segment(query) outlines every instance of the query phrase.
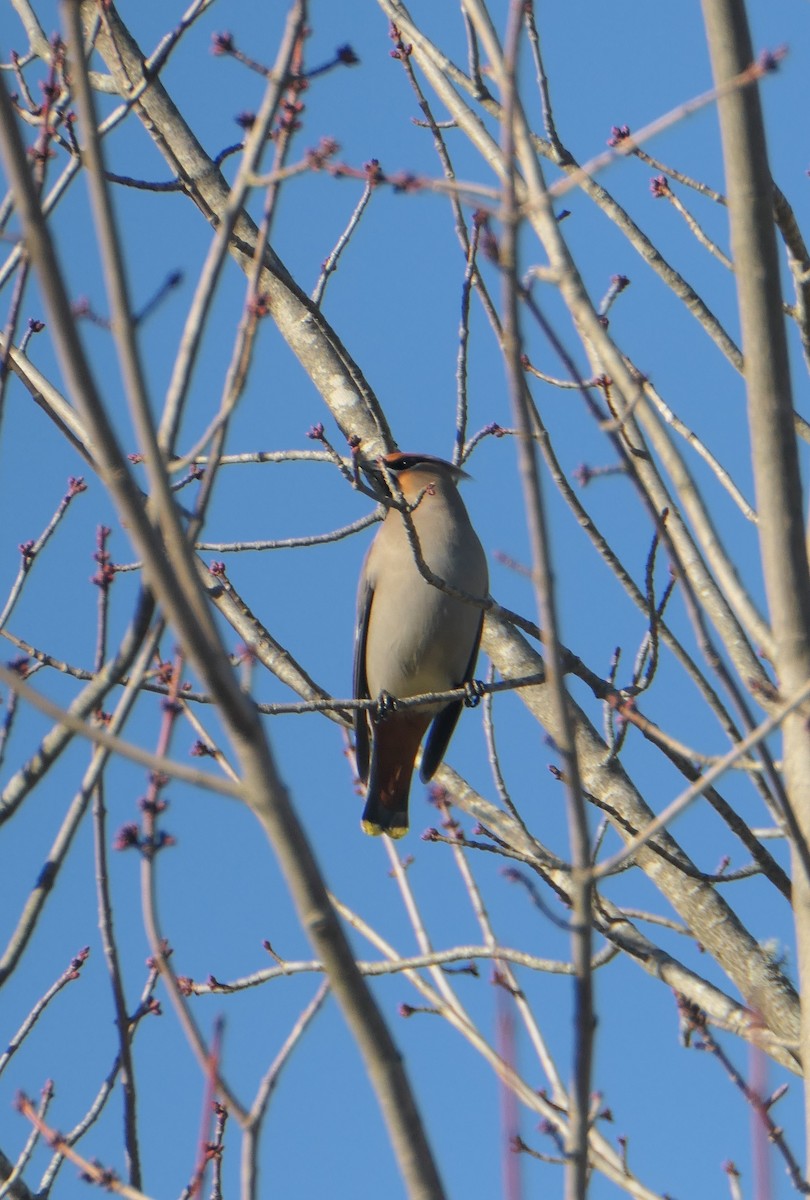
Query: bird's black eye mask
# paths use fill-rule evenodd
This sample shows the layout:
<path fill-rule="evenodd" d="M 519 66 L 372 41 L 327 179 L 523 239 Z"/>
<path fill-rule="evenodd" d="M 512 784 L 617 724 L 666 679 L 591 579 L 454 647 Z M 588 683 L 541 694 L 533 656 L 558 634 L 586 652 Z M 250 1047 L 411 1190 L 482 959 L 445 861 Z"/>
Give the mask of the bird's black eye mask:
<path fill-rule="evenodd" d="M 400 454 L 387 461 L 387 468 L 394 474 L 412 469 L 423 463 L 429 464 L 434 461 L 431 457 L 405 454 Z"/>
<path fill-rule="evenodd" d="M 372 482 L 373 486 L 385 496 L 396 500 L 396 495 L 389 485 L 387 476 L 395 478 L 402 473 L 412 469 L 421 464 L 428 464 L 431 460 L 425 456 L 401 453 L 403 454 L 394 454 L 384 460 L 384 467 L 380 465 L 365 467 L 365 472 Z"/>
<path fill-rule="evenodd" d="M 393 452 L 382 460 L 389 472 L 395 475 L 421 467 L 428 469 L 435 468 L 441 472 L 449 474 L 456 481 L 467 478 L 467 473 L 460 467 L 448 461 L 436 456 L 428 454 L 418 454 L 403 452 Z M 378 468 L 378 473 L 382 475 L 382 470 Z"/>
<path fill-rule="evenodd" d="M 363 467 L 364 471 L 371 480 L 374 487 L 385 495 L 397 500 L 387 483 L 386 474 L 395 477 L 418 468 L 429 470 L 434 466 L 439 472 L 449 474 L 456 483 L 469 477 L 464 470 L 445 460 L 429 454 L 420 454 L 394 452 L 378 461 L 380 465 Z"/>

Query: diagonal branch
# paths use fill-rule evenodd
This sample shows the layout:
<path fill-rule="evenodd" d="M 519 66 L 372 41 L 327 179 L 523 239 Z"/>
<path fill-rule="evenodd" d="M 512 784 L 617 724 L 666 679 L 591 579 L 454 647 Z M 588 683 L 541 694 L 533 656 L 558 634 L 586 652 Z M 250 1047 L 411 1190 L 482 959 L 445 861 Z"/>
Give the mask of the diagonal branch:
<path fill-rule="evenodd" d="M 423 1198 L 444 1196 L 443 1188 L 399 1052 L 378 1007 L 356 966 L 351 948 L 328 898 L 317 862 L 278 773 L 254 702 L 240 688 L 225 652 L 204 593 L 196 579 L 190 546 L 181 535 L 173 538 L 172 550 L 180 560 L 169 562 L 165 544 L 150 520 L 77 335 L 64 281 L 34 187 L 7 90 L 0 79 L 0 147 L 33 264 L 40 280 L 54 341 L 68 388 L 95 445 L 101 474 L 144 564 L 145 575 L 199 676 L 219 699 L 222 716 L 241 765 L 244 797 L 278 855 L 300 919 L 327 970 L 334 991 L 359 1046 L 386 1121 L 410 1196 Z M 138 405 L 142 438 L 154 448 L 156 436 L 146 406 Z M 164 494 L 168 481 L 163 463 L 156 457 L 150 464 L 155 486 Z M 85 115 L 85 134 L 93 138 L 96 128 L 87 93 L 79 83 Z M 176 527 L 170 494 L 160 513 L 170 535 Z M 129 371 L 130 403 L 138 401 L 137 367 Z M 111 280 L 121 306 L 126 305 L 122 279 Z M 114 269 L 114 253 L 110 245 L 101 245 L 108 255 L 108 282 Z M 69 0 L 66 11 L 69 20 L 77 15 L 77 0 Z M 101 172 L 100 146 L 94 146 L 97 171 Z M 115 16 L 112 6 L 105 8 L 105 18 Z M 77 45 L 76 24 L 73 20 L 73 46 Z M 83 60 L 80 39 L 78 59 Z"/>

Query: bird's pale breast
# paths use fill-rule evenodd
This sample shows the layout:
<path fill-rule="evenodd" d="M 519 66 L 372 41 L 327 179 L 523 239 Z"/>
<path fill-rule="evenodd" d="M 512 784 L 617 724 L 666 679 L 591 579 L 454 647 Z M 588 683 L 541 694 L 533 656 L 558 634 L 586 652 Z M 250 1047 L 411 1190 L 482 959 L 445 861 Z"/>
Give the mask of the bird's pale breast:
<path fill-rule="evenodd" d="M 479 608 L 452 597 L 425 580 L 417 566 L 399 514 L 390 514 L 387 519 L 399 522 L 397 555 L 387 557 L 384 572 L 375 570 L 374 546 L 369 557 L 369 572 L 374 588 L 366 651 L 366 663 L 369 694 L 375 697 L 384 691 L 399 697 L 446 690 L 463 681 L 477 636 L 481 615 Z M 471 595 L 484 597 L 487 591 L 487 573 L 485 556 L 458 496 L 449 507 L 438 498 L 427 494 L 415 512 L 414 520 L 425 562 L 440 579 Z M 437 510 L 429 514 L 427 505 L 434 502 Z"/>

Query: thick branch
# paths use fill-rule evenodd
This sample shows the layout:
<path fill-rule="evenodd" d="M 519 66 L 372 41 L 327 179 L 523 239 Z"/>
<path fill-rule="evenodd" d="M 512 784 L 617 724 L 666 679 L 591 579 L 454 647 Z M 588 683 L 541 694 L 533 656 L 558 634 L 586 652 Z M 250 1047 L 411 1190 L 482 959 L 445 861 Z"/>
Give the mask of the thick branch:
<path fill-rule="evenodd" d="M 799 1032 L 799 1006 L 795 990 L 771 958 L 743 925 L 714 887 L 696 878 L 694 865 L 670 833 L 664 832 L 657 841 L 664 854 L 648 846 L 638 852 L 636 861 L 734 983 L 752 1010 L 760 1014 L 770 1030 L 788 1043 L 796 1043 Z M 616 814 L 615 829 L 625 841 L 631 836 L 630 831 L 644 828 L 654 815 L 617 760 L 608 760 L 607 747 L 586 716 L 572 701 L 571 705 L 575 718 L 578 757 L 584 790 L 598 798 L 607 812 Z M 542 661 L 520 634 L 494 615 L 486 615 L 482 645 L 500 673 L 508 677 L 541 670 Z M 520 690 L 520 697 L 553 738 L 557 736 L 554 708 L 547 683 Z"/>
<path fill-rule="evenodd" d="M 719 106 L 732 244 L 741 326 L 763 566 L 780 684 L 786 693 L 796 691 L 810 676 L 810 583 L 803 525 L 804 506 L 792 417 L 792 398 L 786 333 L 782 311 L 778 255 L 772 219 L 773 190 L 758 89 L 754 86 L 724 95 Z M 717 86 L 753 61 L 753 52 L 743 0 L 703 0 L 703 12 Z M 784 733 L 785 782 L 789 799 L 799 824 L 798 838 L 810 839 L 810 750 L 805 717 L 797 713 L 786 722 Z M 803 994 L 810 985 L 810 883 L 799 846 L 793 845 L 794 903 L 799 963 Z M 805 1002 L 801 1045 L 805 1063 L 810 1060 L 810 1006 Z M 810 1074 L 806 1086 L 806 1111 L 810 1114 Z M 810 1115 L 806 1137 L 810 1143 Z"/>
<path fill-rule="evenodd" d="M 34 188 L 7 89 L 0 80 L 0 145 L 32 262 L 40 278 L 50 325 L 70 392 L 95 445 L 101 472 L 143 562 L 147 578 L 197 672 L 220 702 L 221 713 L 242 768 L 244 796 L 277 853 L 302 924 L 324 962 L 334 990 L 361 1051 L 387 1123 L 410 1196 L 441 1198 L 443 1189 L 399 1053 L 379 1009 L 357 969 L 351 948 L 328 898 L 320 871 L 278 772 L 253 701 L 244 694 L 232 670 L 192 566 L 190 548 L 179 539 L 172 552 L 186 556 L 182 571 L 166 557 L 165 546 L 150 522 L 77 335 L 64 282 Z"/>

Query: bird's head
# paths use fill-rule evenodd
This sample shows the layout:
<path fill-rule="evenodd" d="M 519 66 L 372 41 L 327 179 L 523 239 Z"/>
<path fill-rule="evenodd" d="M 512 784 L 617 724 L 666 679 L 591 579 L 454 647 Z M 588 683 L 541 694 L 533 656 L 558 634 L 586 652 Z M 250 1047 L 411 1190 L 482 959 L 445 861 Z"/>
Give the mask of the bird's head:
<path fill-rule="evenodd" d="M 377 460 L 377 466 L 369 470 L 376 483 L 386 494 L 393 494 L 388 480 L 395 480 L 406 500 L 412 501 L 426 488 L 437 481 L 445 481 L 456 484 L 461 480 L 469 477 L 463 469 L 441 458 L 428 454 L 397 451 L 392 451 Z"/>

